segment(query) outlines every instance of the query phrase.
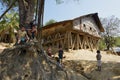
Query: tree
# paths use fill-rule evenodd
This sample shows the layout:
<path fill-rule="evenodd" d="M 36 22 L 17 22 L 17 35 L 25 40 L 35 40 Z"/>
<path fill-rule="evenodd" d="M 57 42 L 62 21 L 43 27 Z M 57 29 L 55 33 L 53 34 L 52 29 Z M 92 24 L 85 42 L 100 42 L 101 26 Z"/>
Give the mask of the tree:
<path fill-rule="evenodd" d="M 2 3 L 7 5 L 7 6 L 15 2 L 16 1 L 17 1 L 16 4 L 18 4 L 14 7 L 17 7 L 19 11 L 19 15 L 20 21 L 19 19 L 20 22 L 18 23 L 25 25 L 23 24 L 29 23 L 33 20 L 34 16 L 35 5 L 35 1 L 37 0 L 1 0 L 0 2 L 2 2 Z M 13 4 L 13 6 L 14 6 L 14 5 Z"/>
<path fill-rule="evenodd" d="M 40 7 L 42 5 L 44 6 L 43 2 L 42 4 L 38 2 L 39 1 L 41 2 L 42 1 L 46 2 L 44 1 L 46 0 L 0 0 L 1 3 L 5 4 L 8 8 L 9 9 L 5 11 L 9 11 L 10 9 L 10 7 L 11 9 L 13 5 L 13 9 L 15 6 L 17 8 L 19 12 L 19 18 L 20 18 L 19 22 L 20 20 L 19 24 L 23 24 L 30 23 L 32 21 L 33 21 L 35 14 L 34 16 L 35 10 L 36 8 L 36 12 L 37 12 L 39 6 Z M 65 1 L 63 0 L 55 0 L 57 4 L 63 3 Z M 77 1 L 79 0 L 74 0 Z M 37 14 L 38 14 L 38 13 L 35 13 Z"/>
<path fill-rule="evenodd" d="M 50 20 L 45 23 L 45 24 L 46 25 L 44 26 L 57 22 L 53 19 Z"/>
<path fill-rule="evenodd" d="M 7 13 L 3 18 L 0 23 L 0 39 L 1 37 L 0 41 L 7 42 L 14 42 L 15 40 L 15 30 L 17 30 L 18 29 L 19 21 L 18 13 L 16 13 L 12 11 L 11 13 Z M 9 41 L 7 40 L 8 38 L 9 35 Z"/>
<path fill-rule="evenodd" d="M 41 28 L 40 30 L 41 26 L 43 26 L 43 21 L 44 7 L 45 0 L 0 0 L 0 2 L 3 2 L 1 3 L 8 5 L 6 6 L 10 5 L 10 7 L 8 7 L 8 8 L 5 12 L 5 13 L 2 13 L 4 14 L 11 9 L 13 5 L 14 6 L 18 8 L 19 12 L 19 17 L 20 21 L 19 19 L 19 24 L 21 24 L 25 26 L 26 27 L 28 27 L 31 22 L 33 21 L 35 15 L 35 20 L 37 20 L 38 26 L 38 32 L 40 32 L 38 35 L 37 33 L 37 38 L 38 40 L 41 39 Z M 61 3 L 65 1 L 63 0 L 55 0 L 59 5 Z M 77 1 L 79 0 L 74 0 Z M 1 15 L 3 16 L 5 15 Z M 0 18 L 1 20 L 1 16 Z"/>
<path fill-rule="evenodd" d="M 102 35 L 104 38 L 104 40 L 108 51 L 111 47 L 113 47 L 115 43 L 115 37 L 118 36 L 119 32 L 120 33 L 119 29 L 120 27 L 120 21 L 117 17 L 113 16 L 110 17 L 101 19 L 102 23 L 104 27 L 105 31 Z"/>

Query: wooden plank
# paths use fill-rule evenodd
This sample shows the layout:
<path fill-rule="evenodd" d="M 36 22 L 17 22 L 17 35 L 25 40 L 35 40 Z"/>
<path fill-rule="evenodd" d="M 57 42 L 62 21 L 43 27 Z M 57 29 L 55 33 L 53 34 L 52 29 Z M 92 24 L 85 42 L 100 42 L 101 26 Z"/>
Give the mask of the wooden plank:
<path fill-rule="evenodd" d="M 75 46 L 76 38 L 76 37 L 75 38 L 73 41 L 72 48 L 71 47 L 72 51 Z"/>
<path fill-rule="evenodd" d="M 89 45 L 91 50 L 93 50 L 92 38 L 93 37 L 89 37 Z"/>
<path fill-rule="evenodd" d="M 82 50 L 82 43 L 80 35 L 79 37 L 79 45 Z"/>
<path fill-rule="evenodd" d="M 82 49 L 86 48 L 84 47 L 85 43 L 85 39 L 84 41 L 85 38 L 83 34 L 82 46 Z"/>
<path fill-rule="evenodd" d="M 70 41 L 70 49 L 72 46 L 73 41 L 72 37 L 72 35 L 71 31 L 69 35 Z"/>
<path fill-rule="evenodd" d="M 64 42 L 64 48 L 68 47 L 67 46 L 67 32 L 65 33 Z"/>
<path fill-rule="evenodd" d="M 69 50 L 70 46 L 70 32 L 67 32 L 67 47 Z"/>
<path fill-rule="evenodd" d="M 76 48 L 79 49 L 80 39 L 79 38 L 79 34 L 76 34 L 77 39 L 76 42 Z"/>

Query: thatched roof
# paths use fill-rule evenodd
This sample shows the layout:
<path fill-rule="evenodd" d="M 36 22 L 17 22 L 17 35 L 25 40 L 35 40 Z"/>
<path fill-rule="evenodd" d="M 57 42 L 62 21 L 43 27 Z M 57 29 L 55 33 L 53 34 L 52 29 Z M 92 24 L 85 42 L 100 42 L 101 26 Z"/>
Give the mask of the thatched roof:
<path fill-rule="evenodd" d="M 104 29 L 98 16 L 98 13 L 92 13 L 90 14 L 84 15 L 70 20 L 67 20 L 54 23 L 43 27 L 43 29 L 47 29 L 52 27 L 56 27 L 55 26 L 63 24 L 64 25 L 66 23 L 71 23 L 76 19 L 81 19 L 85 17 L 89 17 L 89 16 L 93 17 L 93 18 L 98 26 L 99 30 L 102 32 L 104 32 Z"/>

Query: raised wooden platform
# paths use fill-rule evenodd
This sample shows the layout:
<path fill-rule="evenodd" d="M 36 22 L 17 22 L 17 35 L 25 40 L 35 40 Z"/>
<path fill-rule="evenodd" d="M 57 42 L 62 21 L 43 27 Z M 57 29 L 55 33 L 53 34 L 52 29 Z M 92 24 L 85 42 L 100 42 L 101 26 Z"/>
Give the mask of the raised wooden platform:
<path fill-rule="evenodd" d="M 97 48 L 98 48 L 98 44 L 100 37 L 101 39 L 100 32 L 104 32 L 104 30 L 97 15 L 97 13 L 93 14 L 89 14 L 78 18 L 76 18 L 72 20 L 68 20 L 59 22 L 49 25 L 46 26 L 42 28 L 42 32 L 43 44 L 44 46 L 48 46 L 51 45 L 53 47 L 57 47 L 57 49 L 60 45 L 61 46 L 65 49 L 92 49 L 90 50 Z"/>

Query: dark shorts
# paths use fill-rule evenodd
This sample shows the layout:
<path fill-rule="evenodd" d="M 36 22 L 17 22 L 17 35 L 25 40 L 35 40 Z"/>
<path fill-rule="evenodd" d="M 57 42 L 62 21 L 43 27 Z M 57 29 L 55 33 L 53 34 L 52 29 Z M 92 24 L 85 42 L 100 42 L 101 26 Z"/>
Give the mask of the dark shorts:
<path fill-rule="evenodd" d="M 61 54 L 58 55 L 60 60 L 61 59 L 63 58 L 63 55 Z"/>
<path fill-rule="evenodd" d="M 47 53 L 49 54 L 47 55 L 51 57 L 52 54 L 51 53 Z"/>
<path fill-rule="evenodd" d="M 26 39 L 25 38 L 21 38 L 20 43 L 21 44 L 22 44 L 26 43 Z"/>

